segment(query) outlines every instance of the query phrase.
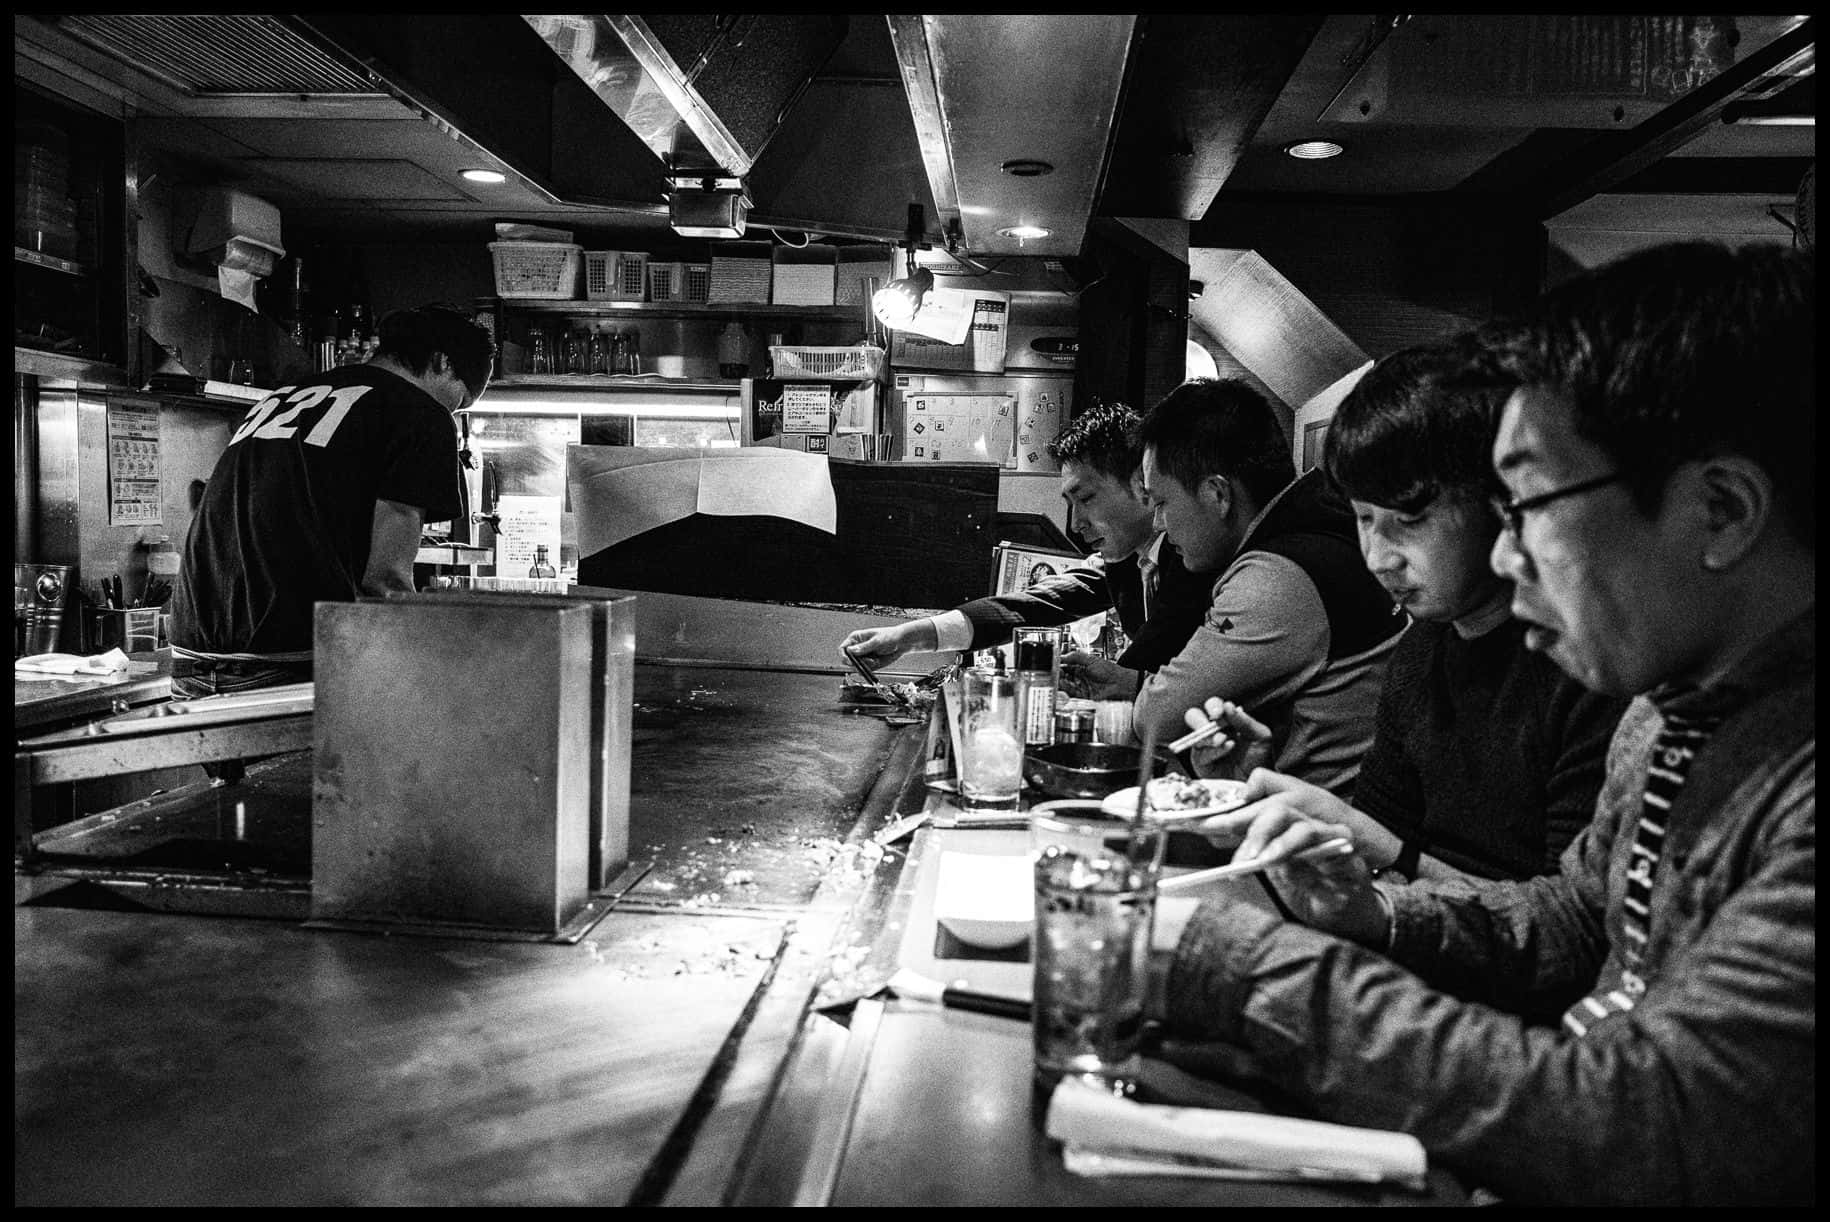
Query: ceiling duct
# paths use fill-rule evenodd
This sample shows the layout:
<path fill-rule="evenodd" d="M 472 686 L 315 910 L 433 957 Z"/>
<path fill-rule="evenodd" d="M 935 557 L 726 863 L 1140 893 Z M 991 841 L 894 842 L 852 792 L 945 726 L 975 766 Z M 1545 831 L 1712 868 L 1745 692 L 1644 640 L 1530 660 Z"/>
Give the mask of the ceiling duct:
<path fill-rule="evenodd" d="M 739 236 L 749 201 L 742 183 L 798 98 L 846 35 L 846 17 L 814 14 L 679 14 L 675 15 L 524 15 L 524 20 L 572 72 L 660 159 L 666 170 L 676 229 L 699 236 Z"/>
<path fill-rule="evenodd" d="M 967 14 L 889 17 L 890 30 L 943 234 L 955 235 L 975 254 L 1078 255 L 1094 204 L 1125 76 L 1136 18 L 1130 15 Z"/>
<path fill-rule="evenodd" d="M 79 14 L 58 16 L 49 20 L 60 32 L 192 96 L 317 95 L 376 95 L 379 91 L 363 74 L 344 65 L 271 16 L 170 14 L 135 15 Z"/>

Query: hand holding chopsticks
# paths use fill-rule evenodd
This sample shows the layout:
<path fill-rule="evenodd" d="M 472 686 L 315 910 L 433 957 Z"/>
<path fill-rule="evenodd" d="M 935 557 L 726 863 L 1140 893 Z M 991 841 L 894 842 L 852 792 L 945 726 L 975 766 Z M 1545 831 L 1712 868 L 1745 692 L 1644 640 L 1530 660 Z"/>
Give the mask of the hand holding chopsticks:
<path fill-rule="evenodd" d="M 1161 880 L 1157 888 L 1159 893 L 1172 892 L 1200 885 L 1207 882 L 1258 873 L 1289 861 L 1312 861 L 1347 855 L 1354 851 L 1353 843 L 1345 837 L 1335 837 L 1301 851 L 1288 855 L 1278 854 L 1262 855 L 1248 860 L 1236 861 L 1226 865 L 1175 876 Z"/>
<path fill-rule="evenodd" d="M 1268 726 L 1254 718 L 1239 705 L 1212 696 L 1198 709 L 1189 709 L 1184 718 L 1195 729 L 1168 744 L 1169 752 L 1178 755 L 1192 747 L 1220 739 L 1217 745 L 1218 758 L 1204 768 L 1208 775 L 1214 775 L 1213 765 L 1218 765 L 1231 774 L 1243 778 L 1255 767 L 1267 765 L 1270 761 L 1271 732 Z"/>

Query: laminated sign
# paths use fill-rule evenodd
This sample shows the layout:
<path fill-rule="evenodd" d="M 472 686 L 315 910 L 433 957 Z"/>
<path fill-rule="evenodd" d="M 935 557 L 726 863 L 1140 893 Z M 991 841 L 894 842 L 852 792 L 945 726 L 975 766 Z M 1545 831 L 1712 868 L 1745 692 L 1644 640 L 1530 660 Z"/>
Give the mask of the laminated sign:
<path fill-rule="evenodd" d="M 949 462 L 987 462 L 1009 467 L 1014 463 L 1016 401 L 1011 395 L 940 395 L 918 394 L 905 397 L 903 456 L 910 460 Z"/>

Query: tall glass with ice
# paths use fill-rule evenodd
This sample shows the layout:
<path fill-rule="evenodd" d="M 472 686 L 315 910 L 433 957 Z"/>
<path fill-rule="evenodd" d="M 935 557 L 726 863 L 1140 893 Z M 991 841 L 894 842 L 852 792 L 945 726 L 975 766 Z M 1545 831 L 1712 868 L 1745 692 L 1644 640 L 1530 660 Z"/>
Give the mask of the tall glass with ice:
<path fill-rule="evenodd" d="M 961 729 L 958 773 L 962 808 L 971 811 L 1015 811 L 1022 783 L 1023 751 L 1016 676 L 1002 672 L 975 669 L 966 671 L 961 677 Z"/>
<path fill-rule="evenodd" d="M 1158 879 L 1167 837 L 1160 825 L 1134 828 L 1130 820 L 1106 814 L 1090 803 L 1057 804 L 1030 817 L 1030 843 L 1034 866 L 1036 928 L 1033 942 L 1034 1070 L 1039 1086 L 1050 1090 L 1063 1075 L 1083 1076 L 1116 1094 L 1131 1094 L 1140 1071 L 1147 961 Z"/>

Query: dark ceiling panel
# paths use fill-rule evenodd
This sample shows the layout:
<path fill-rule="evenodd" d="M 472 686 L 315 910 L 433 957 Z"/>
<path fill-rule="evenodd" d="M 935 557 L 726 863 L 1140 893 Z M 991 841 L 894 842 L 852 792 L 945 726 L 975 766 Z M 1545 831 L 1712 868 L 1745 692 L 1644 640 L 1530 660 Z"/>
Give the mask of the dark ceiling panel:
<path fill-rule="evenodd" d="M 374 70 L 397 89 L 560 198 L 615 204 L 631 200 L 647 206 L 658 194 L 662 167 L 649 149 L 566 68 L 519 15 L 510 14 L 442 14 L 438 16 L 348 13 L 302 15 L 300 22 Z"/>
<path fill-rule="evenodd" d="M 410 161 L 392 159 L 341 158 L 264 158 L 246 162 L 250 172 L 269 176 L 317 198 L 329 201 L 466 201 L 473 198 Z"/>
<path fill-rule="evenodd" d="M 1784 85 L 1773 74 L 1814 49 L 1814 20 L 1808 20 L 1742 57 L 1628 131 L 1606 133 L 1571 156 L 1517 181 L 1518 196 L 1535 202 L 1537 215 L 1550 217 L 1598 193 L 1609 190 L 1652 165 L 1702 132 L 1718 126 L 1725 107 L 1743 97 L 1766 96 Z"/>
<path fill-rule="evenodd" d="M 1323 22 L 1323 15 L 1152 15 L 1140 16 L 1111 157 L 1095 214 L 1100 215 L 1198 219 L 1205 213 Z"/>
<path fill-rule="evenodd" d="M 1727 194 L 1788 195 L 1796 192 L 1806 171 L 1815 161 L 1811 158 L 1737 158 L 1667 157 L 1609 188 L 1611 194 L 1649 194 L 1682 195 Z"/>
<path fill-rule="evenodd" d="M 898 79 L 884 84 L 844 81 L 817 81 L 808 89 L 753 170 L 749 180 L 753 221 L 779 221 L 893 240 L 905 230 L 908 205 L 918 202 L 928 217 L 936 212 L 908 101 Z"/>
<path fill-rule="evenodd" d="M 766 147 L 814 74 L 822 68 L 848 33 L 848 17 L 836 14 L 720 14 L 710 19 L 704 14 L 642 15 L 651 33 L 669 52 L 693 89 L 753 161 Z"/>

